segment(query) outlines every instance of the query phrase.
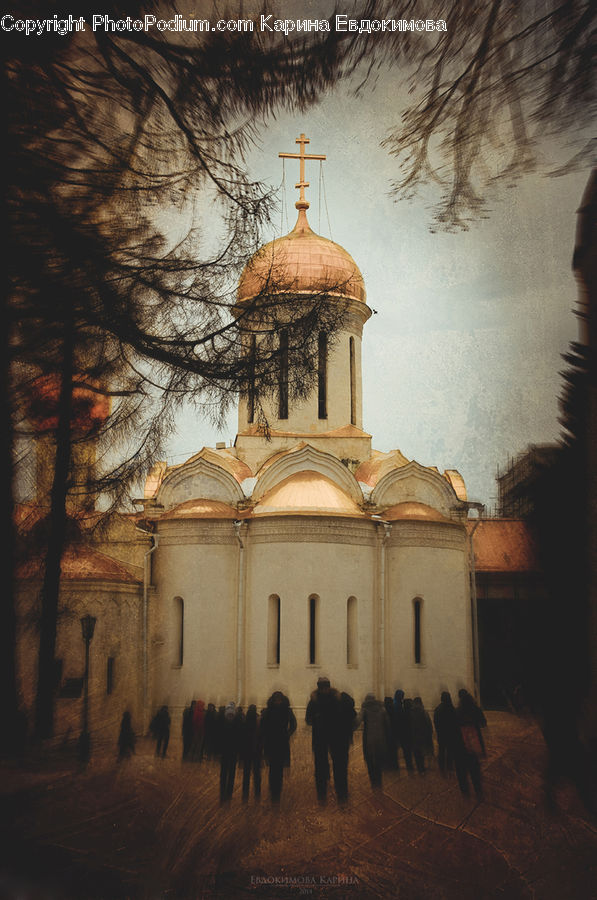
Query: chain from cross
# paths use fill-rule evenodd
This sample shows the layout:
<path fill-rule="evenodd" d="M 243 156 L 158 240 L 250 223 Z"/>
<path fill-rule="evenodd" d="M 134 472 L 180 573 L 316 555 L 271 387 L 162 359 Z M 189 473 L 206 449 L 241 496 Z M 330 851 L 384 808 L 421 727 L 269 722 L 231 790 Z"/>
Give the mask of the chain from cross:
<path fill-rule="evenodd" d="M 299 174 L 299 182 L 294 186 L 300 190 L 299 199 L 295 204 L 295 208 L 300 209 L 308 209 L 310 205 L 305 198 L 304 189 L 310 186 L 309 182 L 305 181 L 305 160 L 326 160 L 326 155 L 305 154 L 305 145 L 310 142 L 303 133 L 295 142 L 300 145 L 300 152 L 292 154 L 279 152 L 279 158 L 297 159 L 300 161 Z"/>

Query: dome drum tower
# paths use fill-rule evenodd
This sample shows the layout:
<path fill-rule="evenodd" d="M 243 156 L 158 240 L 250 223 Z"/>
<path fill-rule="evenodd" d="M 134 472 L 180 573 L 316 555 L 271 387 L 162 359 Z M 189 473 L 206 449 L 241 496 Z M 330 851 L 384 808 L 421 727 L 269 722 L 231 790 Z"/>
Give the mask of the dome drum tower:
<path fill-rule="evenodd" d="M 317 372 L 313 388 L 303 401 L 288 402 L 288 365 L 282 348 L 288 334 L 282 329 L 276 339 L 280 341 L 280 375 L 277 394 L 263 399 L 261 405 L 271 438 L 269 450 L 284 449 L 288 444 L 288 438 L 338 437 L 339 430 L 356 445 L 346 450 L 349 458 L 362 460 L 369 457 L 371 437 L 362 431 L 362 387 L 361 346 L 363 326 L 372 313 L 366 303 L 366 293 L 363 278 L 353 258 L 340 245 L 313 232 L 307 219 L 308 202 L 304 197 L 304 159 L 325 159 L 325 156 L 309 156 L 304 153 L 305 138 L 302 134 L 297 143 L 301 144 L 301 154 L 279 154 L 300 160 L 301 176 L 297 186 L 300 190 L 300 198 L 295 205 L 299 213 L 296 225 L 288 235 L 274 240 L 262 247 L 247 264 L 239 282 L 237 303 L 239 309 L 254 301 L 257 309 L 251 314 L 259 331 L 259 298 L 273 298 L 281 305 L 311 304 L 318 296 L 328 307 L 331 333 L 321 329 L 317 335 Z M 263 438 L 264 427 L 260 427 L 253 397 L 249 394 L 239 402 L 237 452 L 243 459 L 253 443 L 251 437 Z"/>

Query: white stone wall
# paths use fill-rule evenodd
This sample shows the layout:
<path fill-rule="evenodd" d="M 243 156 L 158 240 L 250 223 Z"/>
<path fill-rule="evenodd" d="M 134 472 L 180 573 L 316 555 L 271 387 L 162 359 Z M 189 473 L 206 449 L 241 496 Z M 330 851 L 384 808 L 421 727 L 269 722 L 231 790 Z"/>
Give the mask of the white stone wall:
<path fill-rule="evenodd" d="M 473 691 L 472 633 L 468 560 L 468 547 L 464 529 L 458 525 L 409 521 L 394 523 L 386 548 L 387 569 L 386 588 L 385 694 L 390 695 L 399 687 L 410 697 L 421 696 L 426 707 L 436 706 L 441 690 L 450 690 L 454 700 L 461 686 Z M 421 599 L 421 662 L 417 665 L 414 654 L 414 601 L 417 597 Z"/>
<path fill-rule="evenodd" d="M 358 702 L 374 687 L 374 616 L 375 530 L 372 524 L 349 519 L 285 516 L 251 521 L 248 532 L 246 658 L 246 702 L 264 703 L 273 690 L 280 689 L 289 695 L 292 706 L 302 709 L 321 674 L 327 675 L 335 686 L 352 694 Z M 268 600 L 273 593 L 281 598 L 280 666 L 267 664 Z M 347 665 L 347 602 L 350 595 L 357 598 L 358 634 L 357 661 L 355 665 Z M 312 594 L 318 596 L 316 664 L 309 663 L 309 598 Z"/>
<path fill-rule="evenodd" d="M 159 527 L 159 545 L 154 555 L 153 579 L 156 589 L 152 602 L 151 653 L 152 675 L 152 708 L 168 703 L 174 713 L 196 698 L 220 704 L 236 698 L 236 608 L 239 548 L 232 521 L 177 520 L 161 523 Z M 178 659 L 179 636 L 177 596 L 184 600 L 184 642 L 182 667 Z"/>
<path fill-rule="evenodd" d="M 163 521 L 154 569 L 155 594 L 151 636 L 152 672 L 152 708 L 167 702 L 174 714 L 196 697 L 219 704 L 232 700 L 263 705 L 273 690 L 282 689 L 297 709 L 303 707 L 320 674 L 326 674 L 339 689 L 349 691 L 359 703 L 368 691 L 392 695 L 399 686 L 410 696 L 421 695 L 426 706 L 434 706 L 442 690 L 473 689 L 472 635 L 468 567 L 468 548 L 464 528 L 458 524 L 407 521 L 394 523 L 385 545 L 385 590 L 380 580 L 382 555 L 380 526 L 350 518 L 282 515 L 250 520 L 240 529 L 244 548 L 242 566 L 240 656 L 237 627 L 239 595 L 239 545 L 232 521 Z M 280 597 L 280 664 L 268 657 L 269 605 L 272 594 Z M 347 660 L 347 598 L 356 597 L 358 633 L 355 661 Z M 309 661 L 309 596 L 318 596 L 316 663 Z M 421 663 L 415 664 L 413 599 L 421 598 Z M 179 624 L 176 597 L 184 599 L 184 654 L 182 667 L 178 661 Z M 382 595 L 385 599 L 383 661 L 380 643 Z"/>
<path fill-rule="evenodd" d="M 122 712 L 130 710 L 134 728 L 141 730 L 142 592 L 141 586 L 98 581 L 74 582 L 65 580 L 61 589 L 55 657 L 62 662 L 61 683 L 71 678 L 83 678 L 85 665 L 85 644 L 82 638 L 80 618 L 89 614 L 97 618 L 94 635 L 90 645 L 89 697 L 89 727 L 93 742 L 116 746 Z M 20 697 L 27 713 L 30 732 L 33 728 L 37 678 L 39 595 L 40 583 L 22 584 L 18 595 L 17 672 Z M 55 740 L 76 739 L 81 731 L 83 698 L 61 697 L 57 688 L 54 727 Z M 112 693 L 107 693 L 107 657 L 114 658 Z"/>

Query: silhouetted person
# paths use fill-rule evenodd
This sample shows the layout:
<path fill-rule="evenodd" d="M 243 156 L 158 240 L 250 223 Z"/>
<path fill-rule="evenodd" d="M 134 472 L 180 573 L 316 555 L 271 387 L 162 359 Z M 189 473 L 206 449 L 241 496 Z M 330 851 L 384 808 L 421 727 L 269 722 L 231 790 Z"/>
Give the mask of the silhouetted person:
<path fill-rule="evenodd" d="M 240 758 L 243 764 L 243 780 L 242 791 L 243 801 L 247 801 L 249 797 L 251 775 L 253 776 L 254 794 L 256 799 L 260 797 L 261 787 L 262 746 L 261 723 L 255 704 L 251 704 L 248 709 L 245 717 L 241 734 L 240 749 Z"/>
<path fill-rule="evenodd" d="M 394 697 L 394 724 L 396 736 L 397 747 L 403 748 L 402 749 L 406 767 L 409 772 L 413 772 L 412 751 L 412 743 L 410 725 L 410 717 L 409 712 L 404 703 L 404 692 L 401 690 L 396 690 Z"/>
<path fill-rule="evenodd" d="M 485 715 L 472 696 L 467 690 L 461 689 L 459 692 L 459 708 L 465 711 L 467 717 L 472 720 L 476 728 L 482 756 L 486 755 L 485 743 L 483 738 L 482 729 L 487 725 Z"/>
<path fill-rule="evenodd" d="M 163 705 L 158 711 L 153 718 L 150 727 L 151 732 L 156 741 L 156 756 L 161 756 L 163 759 L 166 755 L 169 742 L 171 721 L 167 705 Z"/>
<path fill-rule="evenodd" d="M 234 703 L 230 702 L 224 709 L 220 722 L 219 744 L 220 748 L 220 803 L 229 802 L 233 792 L 240 738 L 240 728 L 241 722 Z"/>
<path fill-rule="evenodd" d="M 214 703 L 209 703 L 205 712 L 204 727 L 204 736 L 203 753 L 206 759 L 211 759 L 217 755 L 217 711 Z"/>
<path fill-rule="evenodd" d="M 388 696 L 384 698 L 384 705 L 390 724 L 390 730 L 388 738 L 387 766 L 392 769 L 398 770 L 399 766 L 398 759 L 398 747 L 395 724 L 394 723 L 394 703 L 392 697 Z"/>
<path fill-rule="evenodd" d="M 217 707 L 215 720 L 214 737 L 215 754 L 219 760 L 221 753 L 222 740 L 224 724 L 224 719 L 226 708 L 225 704 Z"/>
<path fill-rule="evenodd" d="M 363 725 L 363 752 L 372 788 L 377 789 L 381 788 L 383 767 L 387 764 L 389 747 L 392 739 L 391 730 L 391 722 L 385 705 L 375 698 L 374 694 L 368 693 L 364 700 L 361 713 L 361 718 Z"/>
<path fill-rule="evenodd" d="M 455 765 L 460 789 L 463 795 L 468 795 L 470 791 L 468 781 L 469 777 L 478 798 L 482 795 L 482 787 L 479 757 L 485 751 L 479 739 L 480 729 L 477 704 L 468 702 L 473 698 L 465 691 L 459 691 L 460 702 L 456 712 L 462 740 L 461 750 L 455 755 Z"/>
<path fill-rule="evenodd" d="M 296 729 L 297 723 L 288 699 L 281 691 L 275 691 L 268 700 L 266 708 L 262 713 L 261 720 L 261 729 L 263 752 L 265 759 L 269 766 L 269 786 L 271 800 L 275 803 L 279 802 L 283 783 L 283 769 L 290 766 L 290 738 Z"/>
<path fill-rule="evenodd" d="M 194 708 L 192 722 L 192 731 L 191 758 L 195 761 L 200 761 L 203 759 L 205 728 L 205 703 L 201 700 L 197 700 L 194 704 Z"/>
<path fill-rule="evenodd" d="M 320 804 L 325 804 L 327 795 L 327 785 L 330 777 L 329 756 L 331 756 L 334 774 L 334 784 L 338 800 L 342 803 L 347 800 L 347 758 L 346 733 L 341 724 L 341 695 L 330 684 L 329 679 L 322 677 L 317 681 L 317 690 L 312 693 L 306 711 L 306 723 L 312 727 L 312 747 L 314 756 L 316 789 Z"/>
<path fill-rule="evenodd" d="M 191 750 L 193 735 L 193 712 L 194 714 L 195 701 L 193 700 L 189 706 L 183 711 L 182 722 L 182 742 L 183 746 L 182 755 L 182 759 L 184 760 L 188 759 Z"/>
<path fill-rule="evenodd" d="M 338 800 L 342 803 L 348 799 L 348 769 L 349 751 L 353 741 L 353 733 L 357 725 L 357 715 L 353 697 L 343 690 L 340 694 L 340 703 L 338 719 L 338 729 L 336 737 L 332 740 L 331 749 L 334 771 L 334 781 Z"/>
<path fill-rule="evenodd" d="M 523 686 L 520 684 L 516 684 L 512 690 L 512 698 L 511 700 L 512 706 L 516 714 L 520 715 L 526 710 L 526 703 Z"/>
<path fill-rule="evenodd" d="M 461 748 L 462 740 L 457 715 L 449 692 L 445 691 L 441 694 L 440 704 L 435 708 L 433 717 L 438 743 L 438 759 L 440 771 L 444 773 L 452 771 L 457 753 Z"/>
<path fill-rule="evenodd" d="M 125 711 L 122 716 L 118 740 L 118 759 L 121 760 L 129 757 L 135 753 L 135 749 L 136 737 L 132 727 L 131 715 L 129 711 Z"/>
<path fill-rule="evenodd" d="M 433 756 L 433 732 L 431 720 L 423 705 L 421 697 L 416 697 L 412 702 L 412 706 L 410 712 L 410 718 L 412 742 L 412 750 L 417 770 L 421 774 L 425 773 L 426 768 L 425 761 L 427 756 Z"/>

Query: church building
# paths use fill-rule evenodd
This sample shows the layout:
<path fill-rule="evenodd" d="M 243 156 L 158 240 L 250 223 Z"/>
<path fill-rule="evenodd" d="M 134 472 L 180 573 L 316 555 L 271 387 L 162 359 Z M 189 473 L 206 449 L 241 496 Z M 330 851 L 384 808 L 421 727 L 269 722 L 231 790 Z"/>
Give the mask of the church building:
<path fill-rule="evenodd" d="M 307 213 L 305 161 L 315 158 L 305 153 L 306 138 L 301 134 L 298 154 L 280 154 L 300 161 L 298 218 L 290 233 L 263 246 L 247 264 L 238 284 L 237 308 L 268 291 L 294 303 L 319 294 L 330 304 L 342 304 L 341 328 L 331 338 L 323 331 L 318 336 L 318 377 L 311 393 L 302 402 L 291 402 L 282 377 L 277 396 L 266 405 L 267 433 L 256 419 L 253 397 L 240 398 L 235 444 L 202 449 L 181 465 L 156 464 L 146 480 L 142 512 L 123 517 L 107 537 L 75 537 L 63 555 L 62 598 L 68 614 L 60 618 L 57 635 L 57 734 L 77 728 L 83 653 L 79 617 L 91 614 L 96 620 L 89 679 L 91 727 L 113 736 L 125 708 L 131 710 L 136 727 L 145 730 L 154 709 L 166 703 L 176 718 L 192 699 L 263 707 L 273 691 L 280 688 L 300 711 L 321 674 L 352 695 L 358 706 L 369 691 L 382 698 L 400 688 L 432 708 L 442 690 L 468 689 L 479 697 L 478 592 L 489 610 L 506 601 L 517 604 L 537 573 L 524 523 L 472 518 L 464 481 L 458 471 L 422 466 L 399 451 L 376 451 L 364 426 L 361 349 L 363 329 L 371 315 L 362 274 L 348 251 L 311 230 Z M 28 710 L 34 703 L 36 635 L 26 622 L 40 589 L 40 567 L 30 562 L 20 568 L 19 676 L 22 695 Z M 499 670 L 504 648 L 488 643 Z M 32 504 L 19 515 L 39 518 L 42 512 Z"/>
<path fill-rule="evenodd" d="M 442 472 L 406 459 L 399 450 L 383 453 L 372 449 L 371 436 L 363 428 L 361 335 L 370 315 L 363 277 L 349 252 L 310 229 L 304 192 L 305 137 L 300 137 L 298 221 L 290 233 L 265 245 L 247 264 L 239 282 L 237 302 L 240 307 L 267 289 L 297 302 L 316 293 L 345 308 L 340 329 L 329 344 L 325 332 L 319 334 L 318 382 L 304 403 L 289 404 L 283 380 L 277 397 L 266 409 L 268 435 L 254 420 L 251 396 L 239 403 L 238 432 L 233 447 L 204 448 L 180 466 L 157 466 L 146 483 L 144 516 L 154 524 L 156 545 L 152 557 L 149 663 L 151 702 L 184 706 L 194 697 L 263 705 L 274 689 L 282 689 L 300 708 L 322 672 L 360 701 L 369 690 L 382 697 L 400 688 L 432 705 L 442 689 L 475 688 L 474 608 L 471 599 L 471 545 L 466 523 L 469 508 L 463 478 L 455 471 Z"/>

